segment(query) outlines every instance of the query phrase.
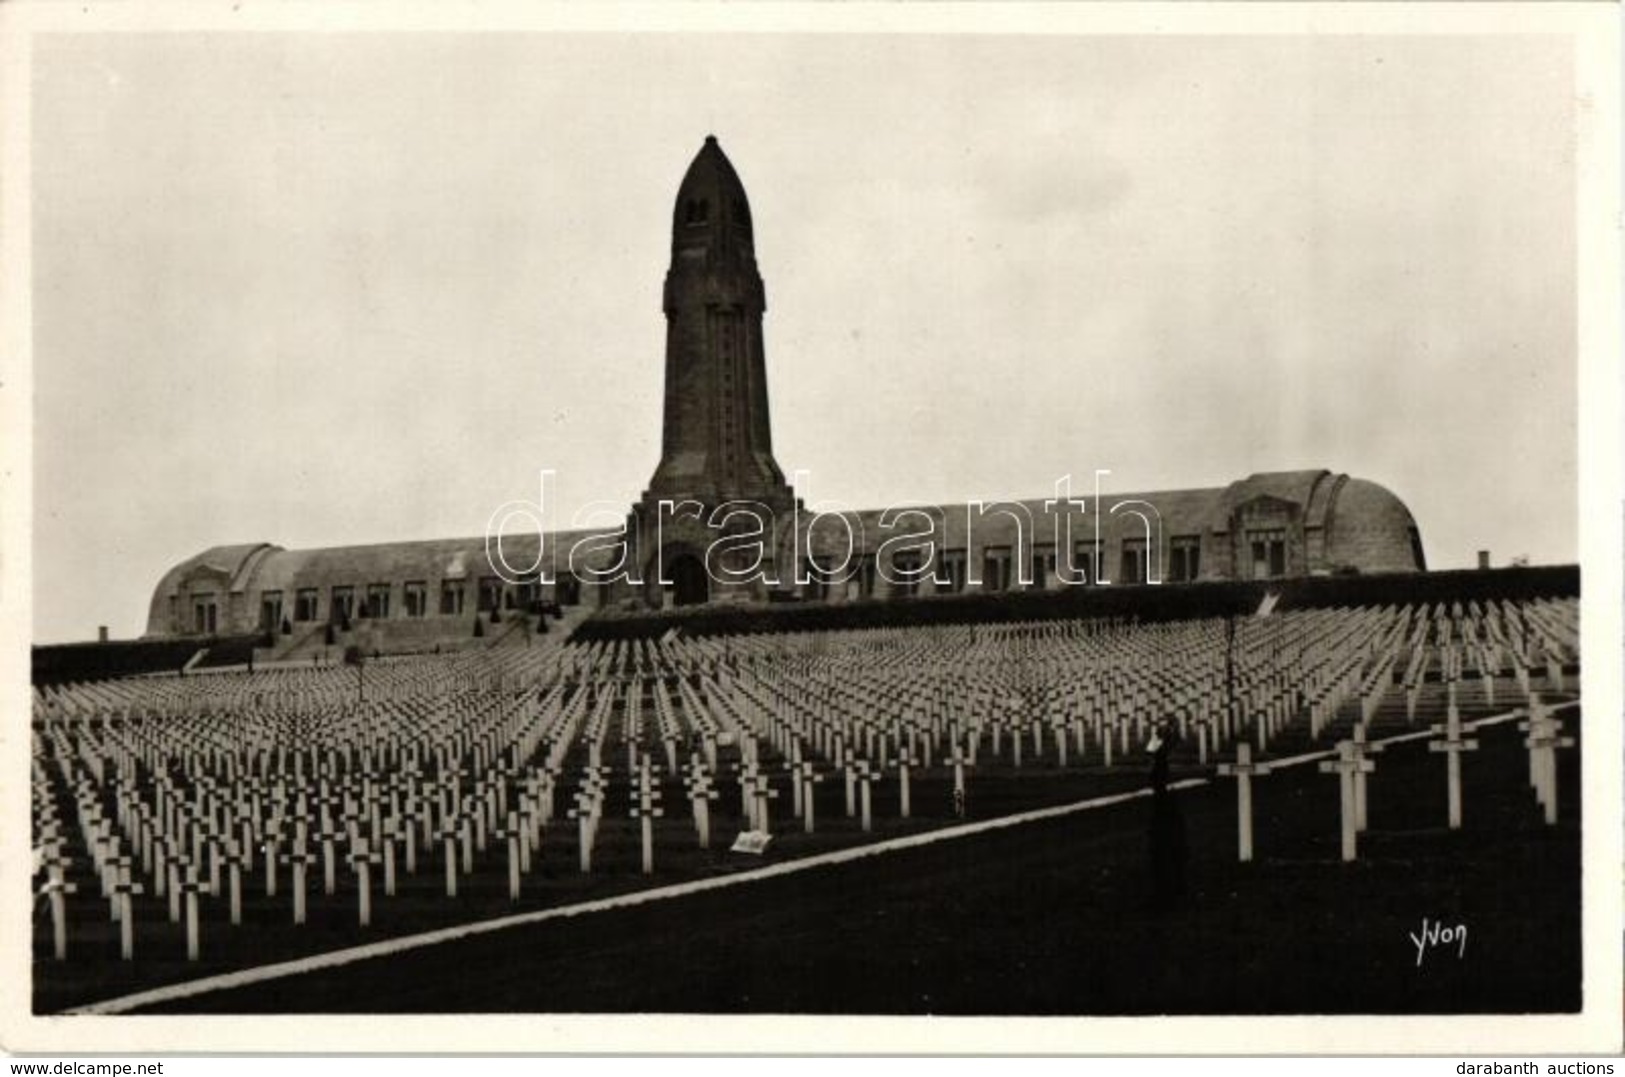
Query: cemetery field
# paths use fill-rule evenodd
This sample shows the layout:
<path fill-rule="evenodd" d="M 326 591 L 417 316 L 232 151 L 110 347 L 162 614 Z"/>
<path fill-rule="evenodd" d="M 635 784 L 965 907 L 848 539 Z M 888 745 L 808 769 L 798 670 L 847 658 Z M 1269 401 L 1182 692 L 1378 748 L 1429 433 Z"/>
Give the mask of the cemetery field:
<path fill-rule="evenodd" d="M 1254 779 L 1256 861 L 1236 862 L 1237 787 L 1226 777 L 1175 793 L 1189 841 L 1188 892 L 1175 908 L 1157 912 L 1149 898 L 1148 798 L 650 904 L 565 918 L 158 1005 L 142 1012 L 627 1012 L 1061 1015 L 1567 1012 L 1580 1007 L 1579 750 L 1558 753 L 1559 822 L 1545 824 L 1528 781 L 1530 756 L 1515 722 L 1480 727 L 1479 749 L 1462 756 L 1463 829 L 1446 828 L 1445 757 L 1421 741 L 1389 745 L 1369 777 L 1369 827 L 1351 864 L 1339 856 L 1339 781 L 1312 761 Z M 1107 778 L 1033 773 L 999 784 L 973 775 L 968 791 L 973 818 L 1040 801 L 1106 792 Z M 36 1008 L 49 1009 L 119 993 L 121 982 L 74 982 L 36 962 Z M 199 964 L 160 956 L 180 947 L 155 940 L 145 946 L 140 986 L 218 971 L 230 942 Z M 569 864 L 553 863 L 547 901 L 573 900 L 639 885 L 635 866 L 596 877 L 572 894 Z M 376 937 L 324 913 L 296 945 L 309 950 Z M 668 865 L 658 882 L 756 866 L 748 857 L 695 853 L 693 863 Z M 459 912 L 470 918 L 510 911 L 498 880 L 487 894 L 471 893 Z M 764 858 L 776 862 L 800 851 L 787 834 Z M 1144 783 L 1145 775 L 1121 766 L 1116 788 Z M 823 842 L 855 842 L 861 838 L 833 827 Z M 887 837 L 908 825 L 885 812 Z M 1019 797 L 1012 782 L 1047 794 Z M 405 927 L 393 906 L 388 931 Z M 921 787 L 922 803 L 945 792 Z M 631 838 L 618 856 L 636 858 Z M 435 887 L 432 869 L 416 885 Z"/>
<path fill-rule="evenodd" d="M 912 781 L 913 817 L 900 819 L 897 782 L 880 785 L 873 792 L 872 830 L 865 834 L 858 818 L 846 816 L 841 783 L 835 778 L 817 786 L 817 829 L 809 836 L 785 806 L 766 857 L 730 853 L 727 848 L 745 824 L 736 798 L 720 797 L 710 810 L 715 837 L 711 850 L 698 849 L 681 786 L 673 781 L 665 792 L 670 814 L 656 822 L 657 873 L 641 874 L 639 824 L 627 818 L 606 817 L 594 844 L 592 875 L 580 873 L 577 829 L 566 819 L 549 829 L 517 902 L 510 899 L 501 860 L 459 878 L 457 897 L 446 897 L 440 847 L 423 849 L 415 874 L 399 871 L 397 895 L 373 894 L 373 922 L 364 930 L 357 925 L 356 876 L 341 865 L 332 896 L 324 894 L 320 866 L 312 865 L 305 924 L 290 922 L 285 871 L 278 897 L 266 897 L 259 879 L 243 886 L 243 925 L 205 924 L 201 959 L 187 961 L 184 924 L 166 921 L 165 900 L 148 893 L 135 899 L 142 931 L 135 961 L 119 961 L 119 924 L 103 919 L 75 925 L 72 954 L 101 960 L 52 961 L 51 924 L 42 903 L 34 908 L 34 1010 L 46 1013 L 159 986 L 464 923 L 610 897 L 652 887 L 734 874 L 764 865 L 882 840 L 1142 788 L 1146 777 L 1140 768 L 1061 769 L 1031 762 L 1023 772 L 997 771 L 972 777 L 964 820 L 953 814 L 952 777 L 945 768 L 922 772 Z M 79 880 L 86 894 L 96 885 L 88 873 Z"/>

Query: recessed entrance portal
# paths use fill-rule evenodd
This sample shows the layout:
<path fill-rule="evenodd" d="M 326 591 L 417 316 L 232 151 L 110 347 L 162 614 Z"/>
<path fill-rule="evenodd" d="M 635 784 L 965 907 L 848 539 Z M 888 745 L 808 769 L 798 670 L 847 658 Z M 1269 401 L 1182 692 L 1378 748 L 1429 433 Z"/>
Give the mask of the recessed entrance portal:
<path fill-rule="evenodd" d="M 667 576 L 672 582 L 672 603 L 677 606 L 700 604 L 709 600 L 709 577 L 703 564 L 699 558 L 691 554 L 677 554 L 666 565 Z"/>

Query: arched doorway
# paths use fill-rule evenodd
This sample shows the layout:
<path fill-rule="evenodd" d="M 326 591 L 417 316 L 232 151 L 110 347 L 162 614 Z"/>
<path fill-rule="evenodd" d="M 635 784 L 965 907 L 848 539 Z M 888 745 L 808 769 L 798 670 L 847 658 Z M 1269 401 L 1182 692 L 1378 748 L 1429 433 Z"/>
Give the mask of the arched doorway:
<path fill-rule="evenodd" d="M 704 603 L 709 600 L 709 577 L 701 560 L 692 554 L 682 553 L 672 558 L 666 567 L 668 578 L 672 580 L 672 601 L 677 607 Z"/>
<path fill-rule="evenodd" d="M 566 575 L 559 578 L 556 585 L 556 600 L 560 606 L 573 606 L 580 603 L 580 581 L 572 575 Z"/>

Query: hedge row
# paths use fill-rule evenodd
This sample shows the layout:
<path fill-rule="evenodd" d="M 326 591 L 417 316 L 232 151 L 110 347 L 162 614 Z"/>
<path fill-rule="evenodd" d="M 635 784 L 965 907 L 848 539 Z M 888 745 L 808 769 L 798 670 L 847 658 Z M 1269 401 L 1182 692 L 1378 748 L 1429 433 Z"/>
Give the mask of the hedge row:
<path fill-rule="evenodd" d="M 263 640 L 263 636 L 256 634 L 247 636 L 190 637 L 36 646 L 32 648 L 32 684 L 43 685 L 99 680 L 150 673 L 179 671 L 201 647 L 223 648 L 229 653 L 244 653 Z"/>
<path fill-rule="evenodd" d="M 1577 565 L 1503 569 L 1150 585 L 1075 586 L 1052 591 L 1021 591 L 852 601 L 775 603 L 768 605 L 710 605 L 644 613 L 606 611 L 578 625 L 572 641 L 657 638 L 676 626 L 686 635 L 788 632 L 1094 617 L 1156 622 L 1253 613 L 1270 592 L 1279 595 L 1279 610 L 1501 599 L 1512 600 L 1578 596 L 1580 572 Z"/>

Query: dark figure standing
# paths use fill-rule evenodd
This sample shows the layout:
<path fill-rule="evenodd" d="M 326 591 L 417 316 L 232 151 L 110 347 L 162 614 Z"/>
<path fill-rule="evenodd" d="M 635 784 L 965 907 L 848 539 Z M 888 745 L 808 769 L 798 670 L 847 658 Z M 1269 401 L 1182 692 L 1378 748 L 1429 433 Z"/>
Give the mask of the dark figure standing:
<path fill-rule="evenodd" d="M 1185 894 L 1185 876 L 1188 853 L 1184 824 L 1177 801 L 1168 788 L 1170 757 L 1177 735 L 1172 722 L 1164 722 L 1155 732 L 1148 746 L 1151 757 L 1152 813 L 1150 835 L 1153 908 L 1161 910 L 1173 907 Z"/>

